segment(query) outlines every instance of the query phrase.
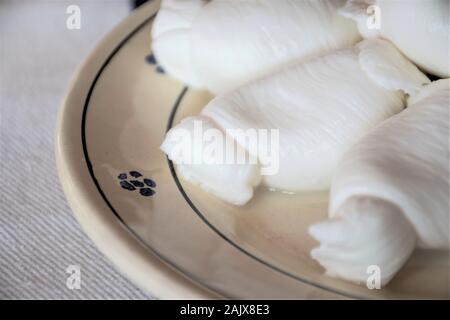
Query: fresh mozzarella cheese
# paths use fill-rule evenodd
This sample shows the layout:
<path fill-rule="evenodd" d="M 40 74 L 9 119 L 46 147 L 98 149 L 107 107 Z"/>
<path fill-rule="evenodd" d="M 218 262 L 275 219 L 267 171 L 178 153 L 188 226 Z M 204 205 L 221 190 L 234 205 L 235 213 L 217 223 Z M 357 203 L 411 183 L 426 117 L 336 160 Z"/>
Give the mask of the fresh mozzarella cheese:
<path fill-rule="evenodd" d="M 277 1 L 269 0 L 236 1 L 226 0 L 201 1 L 195 0 L 164 0 L 154 24 L 152 33 L 153 41 L 152 47 L 158 61 L 170 74 L 193 87 L 207 89 L 214 93 L 221 93 L 229 91 L 253 80 L 272 73 L 285 66 L 337 49 L 351 46 L 361 39 L 355 23 L 339 15 L 336 11 L 345 4 L 343 0 L 313 0 L 295 1 L 281 0 Z"/>
<path fill-rule="evenodd" d="M 380 122 L 402 110 L 405 102 L 405 90 L 416 91 L 424 83 L 429 83 L 428 79 L 389 43 L 383 40 L 370 40 L 359 44 L 354 48 L 337 51 L 294 66 L 225 94 L 217 96 L 200 113 L 229 135 L 247 152 L 258 159 L 261 170 L 270 165 L 265 155 L 248 144 L 248 136 L 239 133 L 251 130 L 278 130 L 278 141 L 264 141 L 270 144 L 267 148 L 276 153 L 277 171 L 262 175 L 264 185 L 284 191 L 322 190 L 329 187 L 332 175 L 339 160 L 344 152 L 364 134 Z M 247 182 L 245 186 L 257 186 Z M 378 68 L 372 68 L 376 64 Z"/>
<path fill-rule="evenodd" d="M 348 0 L 346 6 L 340 10 L 341 14 L 356 21 L 360 32 L 366 38 L 376 37 L 380 36 L 391 41 L 410 59 L 425 71 L 440 77 L 450 77 L 449 59 L 450 53 L 449 45 L 450 41 L 449 0 L 443 0 Z"/>
<path fill-rule="evenodd" d="M 381 269 L 381 281 L 384 285 L 397 273 L 406 261 L 415 247 L 431 249 L 449 249 L 449 146 L 448 142 L 449 126 L 449 79 L 433 82 L 410 98 L 408 108 L 375 128 L 350 149 L 340 162 L 332 183 L 329 212 L 330 220 L 310 227 L 310 232 L 321 244 L 310 253 L 326 268 L 328 274 L 352 281 L 361 281 L 367 278 L 367 268 L 373 264 Z"/>
<path fill-rule="evenodd" d="M 198 185 L 206 191 L 229 203 L 236 205 L 244 205 L 253 195 L 253 188 L 258 185 L 261 179 L 260 169 L 257 161 L 250 162 L 247 151 L 226 137 L 225 132 L 221 129 L 209 118 L 202 116 L 185 118 L 181 123 L 168 132 L 161 148 L 176 165 L 178 171 L 184 179 L 194 184 Z M 227 152 L 234 152 L 234 158 L 227 162 L 226 157 Z M 233 159 L 243 159 L 244 161 L 240 162 Z"/>

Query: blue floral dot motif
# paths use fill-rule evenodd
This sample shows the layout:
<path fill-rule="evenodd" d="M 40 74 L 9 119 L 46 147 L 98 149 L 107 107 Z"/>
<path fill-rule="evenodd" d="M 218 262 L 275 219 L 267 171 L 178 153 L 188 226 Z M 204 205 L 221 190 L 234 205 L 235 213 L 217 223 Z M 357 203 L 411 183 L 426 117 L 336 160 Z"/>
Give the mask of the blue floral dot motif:
<path fill-rule="evenodd" d="M 147 55 L 145 59 L 146 59 L 146 60 L 149 64 L 156 65 L 157 63 L 155 56 L 152 54 L 148 54 L 150 55 Z"/>
<path fill-rule="evenodd" d="M 139 190 L 139 194 L 145 197 L 153 196 L 157 192 L 152 188 L 156 188 L 156 182 L 151 179 L 143 177 L 143 175 L 139 172 L 134 170 L 127 173 L 122 173 L 118 174 L 117 179 L 119 179 L 119 185 L 124 189 L 130 191 L 134 191 Z M 133 179 L 128 180 L 128 173 Z"/>
<path fill-rule="evenodd" d="M 165 74 L 165 70 L 161 67 L 163 66 L 158 65 L 158 63 L 154 54 L 150 53 L 145 58 L 145 60 L 148 64 L 153 65 L 155 66 L 154 70 L 156 71 L 154 72 L 161 74 Z"/>
<path fill-rule="evenodd" d="M 146 185 L 153 188 L 157 186 L 156 185 L 155 181 L 151 179 L 146 178 L 143 180 Z"/>
<path fill-rule="evenodd" d="M 133 186 L 133 185 L 128 182 L 128 181 L 123 180 L 121 181 L 120 182 L 120 186 L 124 189 L 128 190 L 129 191 L 133 191 L 137 189 Z"/>
<path fill-rule="evenodd" d="M 151 196 L 155 194 L 155 191 L 149 188 L 141 188 L 139 191 L 142 196 L 147 196 L 145 197 Z"/>
<path fill-rule="evenodd" d="M 157 73 L 161 74 L 165 74 L 165 71 L 162 67 L 158 65 L 155 70 Z"/>
<path fill-rule="evenodd" d="M 131 180 L 130 182 L 133 186 L 138 187 L 143 187 L 145 186 L 144 183 L 140 182 L 142 181 L 135 180 Z"/>
<path fill-rule="evenodd" d="M 130 171 L 129 173 L 132 177 L 137 178 L 141 177 L 142 175 L 140 172 L 136 171 Z"/>

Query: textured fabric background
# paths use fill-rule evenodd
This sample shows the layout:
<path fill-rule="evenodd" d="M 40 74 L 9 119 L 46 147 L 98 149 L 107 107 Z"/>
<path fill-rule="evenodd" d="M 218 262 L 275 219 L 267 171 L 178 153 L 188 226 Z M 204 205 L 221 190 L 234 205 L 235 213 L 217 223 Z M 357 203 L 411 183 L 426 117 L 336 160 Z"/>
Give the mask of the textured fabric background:
<path fill-rule="evenodd" d="M 95 45 L 100 38 L 130 12 L 130 2 L 125 0 L 46 1 L 0 0 L 0 299 L 146 299 L 150 297 L 137 288 L 116 271 L 81 230 L 66 202 L 58 180 L 54 156 L 54 137 L 57 111 L 76 67 Z M 81 8 L 81 30 L 68 30 L 66 26 L 66 7 L 73 3 Z M 79 265 L 81 269 L 81 290 L 70 290 L 66 285 L 67 276 L 66 269 L 69 265 Z"/>

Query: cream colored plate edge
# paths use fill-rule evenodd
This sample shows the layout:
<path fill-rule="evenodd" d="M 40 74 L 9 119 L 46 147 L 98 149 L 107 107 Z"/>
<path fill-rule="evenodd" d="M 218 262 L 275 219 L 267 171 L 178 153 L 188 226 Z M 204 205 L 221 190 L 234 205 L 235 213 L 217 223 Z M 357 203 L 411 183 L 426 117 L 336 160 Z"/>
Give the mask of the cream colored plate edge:
<path fill-rule="evenodd" d="M 79 122 L 73 120 L 81 117 L 82 108 L 73 106 L 81 106 L 91 83 L 100 67 L 119 41 L 156 11 L 159 7 L 159 0 L 153 2 L 134 12 L 114 29 L 97 47 L 89 56 L 77 72 L 64 101 L 58 117 L 56 144 L 56 160 L 61 183 L 70 206 L 79 222 L 88 236 L 93 240 L 96 245 L 113 263 L 118 269 L 123 271 L 134 283 L 163 299 L 196 299 L 221 298 L 217 294 L 212 292 L 178 272 L 155 255 L 151 255 L 118 221 L 101 199 L 92 182 L 86 167 L 85 159 L 80 159 L 77 155 L 82 155 L 82 144 L 78 135 L 80 131 Z"/>

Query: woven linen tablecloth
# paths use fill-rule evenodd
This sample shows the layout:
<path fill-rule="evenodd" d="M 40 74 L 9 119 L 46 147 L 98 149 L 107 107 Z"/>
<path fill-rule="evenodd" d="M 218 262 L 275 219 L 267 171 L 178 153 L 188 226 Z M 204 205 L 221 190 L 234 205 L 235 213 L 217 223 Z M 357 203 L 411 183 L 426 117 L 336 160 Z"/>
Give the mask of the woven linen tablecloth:
<path fill-rule="evenodd" d="M 54 142 L 56 118 L 61 102 L 76 68 L 104 35 L 131 11 L 131 2 L 126 0 L 67 1 L 45 0 L 13 0 L 0 2 L 0 299 L 146 299 L 151 298 L 117 272 L 81 230 L 66 201 L 58 180 L 54 154 Z M 69 5 L 77 5 L 81 11 L 80 29 L 69 30 L 65 24 L 69 15 L 66 11 Z M 69 265 L 80 265 L 80 288 L 74 283 L 67 285 Z"/>

